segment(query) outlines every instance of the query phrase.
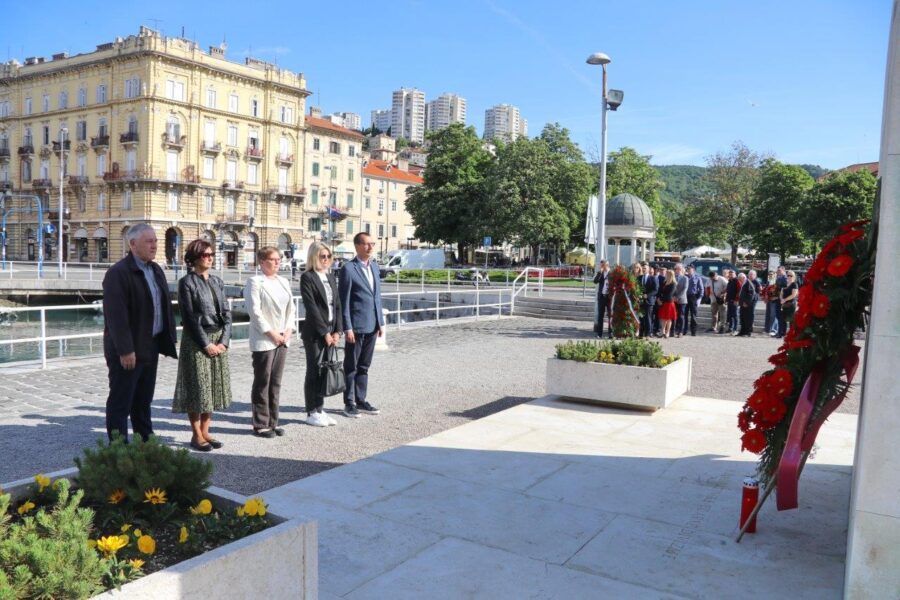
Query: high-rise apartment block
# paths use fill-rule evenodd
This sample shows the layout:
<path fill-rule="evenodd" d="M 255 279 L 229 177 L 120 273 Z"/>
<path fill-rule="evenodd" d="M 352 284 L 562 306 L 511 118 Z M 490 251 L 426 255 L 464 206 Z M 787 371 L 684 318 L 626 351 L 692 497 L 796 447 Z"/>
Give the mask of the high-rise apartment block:
<path fill-rule="evenodd" d="M 411 142 L 420 144 L 424 142 L 425 126 L 425 93 L 415 88 L 402 88 L 392 93 L 392 108 L 391 135 L 395 138 L 404 138 Z"/>
<path fill-rule="evenodd" d="M 342 126 L 348 129 L 357 131 L 361 131 L 362 127 L 362 122 L 360 114 L 349 112 L 334 113 L 336 114 L 333 116 L 339 116 L 343 121 Z"/>
<path fill-rule="evenodd" d="M 510 142 L 521 136 L 527 136 L 527 120 L 521 117 L 518 107 L 507 104 L 500 104 L 485 110 L 485 121 L 483 139 L 488 140 L 499 139 Z"/>
<path fill-rule="evenodd" d="M 444 93 L 436 99 L 426 104 L 426 129 L 430 131 L 443 129 L 453 123 L 461 123 L 465 124 L 466 118 L 466 99 L 456 94 Z"/>
<path fill-rule="evenodd" d="M 46 230 L 43 249 L 38 243 L 39 214 L 27 210 L 32 194 L 41 200 L 43 223 L 59 220 L 59 187 L 62 182 L 65 220 L 61 249 L 68 261 L 112 262 L 128 251 L 123 235 L 134 223 L 147 222 L 157 231 L 163 250 L 157 260 L 181 263 L 186 243 L 201 237 L 215 243 L 226 265 L 255 264 L 255 249 L 262 245 L 274 245 L 288 252 L 303 238 L 304 162 L 304 111 L 308 93 L 304 76 L 252 58 L 239 63 L 226 60 L 224 47 L 211 47 L 207 53 L 189 39 L 166 37 L 143 26 L 138 34 L 97 46 L 95 51 L 70 57 L 61 52 L 49 60 L 35 58 L 0 65 L 0 187 L 14 193 L 6 208 L 24 208 L 11 214 L 6 227 L 7 257 L 33 260 L 42 252 L 50 260 L 59 250 L 53 230 Z"/>
<path fill-rule="evenodd" d="M 371 124 L 382 133 L 387 133 L 390 128 L 391 128 L 392 114 L 391 110 L 387 109 L 383 110 L 371 110 Z"/>

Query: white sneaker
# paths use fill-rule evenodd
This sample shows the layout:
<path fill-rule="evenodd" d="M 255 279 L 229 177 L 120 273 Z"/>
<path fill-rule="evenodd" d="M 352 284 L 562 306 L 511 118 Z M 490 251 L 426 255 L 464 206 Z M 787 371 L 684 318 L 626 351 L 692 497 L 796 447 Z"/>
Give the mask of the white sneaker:
<path fill-rule="evenodd" d="M 321 414 L 315 412 L 307 417 L 306 422 L 309 425 L 319 427 L 327 427 L 327 422 L 323 419 Z"/>
<path fill-rule="evenodd" d="M 321 416 L 328 426 L 335 426 L 338 422 L 334 419 L 327 413 L 321 412 L 323 413 L 318 413 L 320 417 Z"/>

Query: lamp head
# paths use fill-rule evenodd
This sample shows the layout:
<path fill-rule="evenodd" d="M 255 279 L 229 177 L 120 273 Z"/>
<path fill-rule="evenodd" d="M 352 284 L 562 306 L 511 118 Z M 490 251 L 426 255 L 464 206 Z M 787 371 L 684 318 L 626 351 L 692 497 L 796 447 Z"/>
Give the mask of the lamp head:
<path fill-rule="evenodd" d="M 610 57 L 606 54 L 601 52 L 590 54 L 590 56 L 586 59 L 587 64 L 596 65 L 605 65 L 610 63 L 611 61 Z"/>

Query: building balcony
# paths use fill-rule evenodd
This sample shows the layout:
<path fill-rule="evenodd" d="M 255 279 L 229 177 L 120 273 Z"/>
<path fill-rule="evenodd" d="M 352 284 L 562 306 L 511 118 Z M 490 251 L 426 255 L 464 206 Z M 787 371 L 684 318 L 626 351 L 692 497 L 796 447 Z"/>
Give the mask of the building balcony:
<path fill-rule="evenodd" d="M 188 186 L 195 186 L 199 184 L 200 178 L 195 175 L 193 166 L 189 166 L 178 173 L 174 173 L 164 170 L 152 169 L 125 171 L 113 170 L 104 174 L 103 179 L 109 184 L 131 183 L 170 184 Z"/>
<path fill-rule="evenodd" d="M 73 186 L 82 186 L 87 185 L 91 182 L 87 176 L 68 176 L 68 185 Z"/>
<path fill-rule="evenodd" d="M 110 135 L 99 135 L 91 138 L 90 144 L 92 148 L 96 150 L 104 148 L 108 148 Z"/>
<path fill-rule="evenodd" d="M 222 213 L 216 216 L 216 224 L 243 225 L 249 225 L 251 218 L 249 214 L 245 214 L 241 215 Z"/>
<path fill-rule="evenodd" d="M 276 162 L 286 164 L 294 164 L 294 154 L 278 153 L 276 156 Z"/>
<path fill-rule="evenodd" d="M 222 182 L 222 188 L 227 189 L 240 190 L 244 189 L 244 182 L 242 181 L 230 180 L 226 180 Z"/>
<path fill-rule="evenodd" d="M 219 154 L 222 150 L 222 144 L 219 142 L 204 140 L 201 144 L 201 152 L 212 154 Z"/>
<path fill-rule="evenodd" d="M 18 156 L 29 156 L 35 153 L 34 145 L 29 142 L 24 145 L 19 147 L 18 148 Z"/>
<path fill-rule="evenodd" d="M 248 147 L 245 154 L 245 158 L 248 160 L 260 161 L 264 158 L 265 154 L 263 150 L 259 148 L 252 147 Z"/>
<path fill-rule="evenodd" d="M 163 143 L 167 148 L 183 149 L 187 141 L 187 135 L 179 135 L 176 133 L 171 133 L 167 132 L 162 134 Z"/>
<path fill-rule="evenodd" d="M 45 189 L 52 188 L 53 186 L 51 179 L 33 179 L 31 183 L 34 189 Z"/>
<path fill-rule="evenodd" d="M 52 141 L 52 151 L 58 156 L 60 152 L 60 142 L 56 141 Z M 71 141 L 66 139 L 63 143 L 63 149 L 67 152 L 71 150 Z"/>
<path fill-rule="evenodd" d="M 8 181 L 0 181 L 0 191 L 8 191 L 13 189 L 13 185 L 12 182 Z"/>
<path fill-rule="evenodd" d="M 8 160 L 10 157 L 10 149 L 8 145 L 3 145 L 1 146 L 0 147 L 0 160 Z"/>
<path fill-rule="evenodd" d="M 120 135 L 120 143 L 128 145 L 129 144 L 136 144 L 139 140 L 139 135 L 137 131 L 130 131 Z"/>

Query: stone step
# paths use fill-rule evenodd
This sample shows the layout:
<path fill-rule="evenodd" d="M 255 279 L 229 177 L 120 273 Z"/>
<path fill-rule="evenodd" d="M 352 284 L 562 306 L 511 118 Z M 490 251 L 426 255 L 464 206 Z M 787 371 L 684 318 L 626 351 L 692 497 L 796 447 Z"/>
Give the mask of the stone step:
<path fill-rule="evenodd" d="M 546 319 L 564 320 L 589 322 L 593 321 L 593 312 L 587 313 L 561 310 L 545 309 L 519 308 L 518 303 L 513 313 L 516 316 L 521 316 Z"/>

